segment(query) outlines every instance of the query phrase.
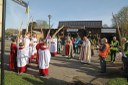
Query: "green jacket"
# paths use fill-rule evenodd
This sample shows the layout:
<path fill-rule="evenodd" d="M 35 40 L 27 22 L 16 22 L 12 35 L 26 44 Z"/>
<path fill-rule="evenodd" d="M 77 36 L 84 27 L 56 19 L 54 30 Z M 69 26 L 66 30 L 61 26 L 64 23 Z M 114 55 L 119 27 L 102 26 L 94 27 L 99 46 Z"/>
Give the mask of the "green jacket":
<path fill-rule="evenodd" d="M 117 40 L 115 41 L 111 41 L 111 50 L 118 51 L 119 42 Z"/>

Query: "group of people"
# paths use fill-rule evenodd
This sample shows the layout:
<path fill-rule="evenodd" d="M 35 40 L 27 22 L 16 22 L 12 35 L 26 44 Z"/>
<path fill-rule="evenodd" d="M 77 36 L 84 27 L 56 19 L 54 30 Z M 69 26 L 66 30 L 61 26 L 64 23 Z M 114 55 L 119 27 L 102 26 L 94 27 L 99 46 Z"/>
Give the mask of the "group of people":
<path fill-rule="evenodd" d="M 85 36 L 84 36 L 82 40 L 79 36 L 75 38 L 74 38 L 70 36 L 66 36 L 65 39 L 63 37 L 61 41 L 61 39 L 58 39 L 59 44 L 58 47 L 58 52 L 62 54 L 64 56 L 70 59 L 71 58 L 72 58 L 76 55 L 74 54 L 79 54 L 80 55 L 79 58 L 81 61 L 81 63 L 90 63 L 91 61 L 91 43 L 89 39 Z M 60 50 L 61 48 L 61 52 Z"/>
<path fill-rule="evenodd" d="M 114 62 L 119 60 L 123 62 L 123 68 L 125 76 L 128 78 L 128 41 L 124 36 L 121 40 L 121 43 L 119 43 L 119 41 L 115 38 L 117 37 L 113 37 L 113 39 L 110 44 L 108 44 L 108 40 L 105 38 L 101 39 L 101 43 L 99 49 L 100 64 L 101 68 L 101 73 L 105 73 L 106 71 L 106 63 L 105 59 L 110 55 L 110 62 L 113 63 L 114 63 Z"/>
<path fill-rule="evenodd" d="M 33 36 L 30 35 L 30 33 L 25 33 L 27 34 L 23 36 L 23 35 L 18 36 L 17 39 L 12 39 L 11 48 L 10 54 L 9 65 L 10 70 L 13 70 L 18 72 L 18 74 L 23 73 L 21 72 L 25 72 L 27 71 L 27 67 L 29 67 L 29 64 L 33 61 L 31 60 L 36 59 L 36 62 L 38 65 L 40 75 L 44 76 L 47 75 L 48 75 L 48 69 L 51 56 L 49 49 L 46 43 L 46 40 L 44 38 L 40 38 L 39 42 L 36 37 L 36 34 L 33 34 Z"/>
<path fill-rule="evenodd" d="M 35 59 L 38 66 L 40 75 L 44 75 L 42 76 L 48 75 L 48 70 L 51 57 L 52 56 L 56 56 L 58 53 L 70 59 L 71 58 L 73 58 L 75 53 L 79 53 L 79 58 L 81 62 L 82 63 L 87 64 L 91 63 L 92 50 L 91 46 L 92 44 L 89 39 L 85 35 L 82 40 L 79 36 L 75 38 L 69 36 L 63 37 L 58 36 L 58 39 L 57 37 L 51 38 L 50 36 L 46 38 L 40 38 L 39 41 L 36 37 L 36 34 L 33 34 L 33 36 L 30 35 L 30 33 L 25 33 L 27 34 L 23 36 L 21 35 L 16 38 L 18 39 L 12 39 L 11 48 L 10 54 L 9 65 L 10 70 L 15 70 L 19 73 L 26 72 L 27 68 L 31 62 Z M 110 54 L 112 63 L 115 61 L 116 57 L 121 58 L 124 64 L 124 69 L 127 75 L 128 75 L 128 40 L 127 42 L 126 38 L 122 38 L 122 42 L 123 44 L 121 47 L 119 41 L 115 38 L 117 37 L 113 37 L 113 39 L 109 45 L 108 42 L 106 38 L 101 39 L 101 43 L 99 45 L 99 56 L 101 69 L 101 73 L 105 73 L 106 71 L 106 62 L 105 60 L 108 56 Z"/>

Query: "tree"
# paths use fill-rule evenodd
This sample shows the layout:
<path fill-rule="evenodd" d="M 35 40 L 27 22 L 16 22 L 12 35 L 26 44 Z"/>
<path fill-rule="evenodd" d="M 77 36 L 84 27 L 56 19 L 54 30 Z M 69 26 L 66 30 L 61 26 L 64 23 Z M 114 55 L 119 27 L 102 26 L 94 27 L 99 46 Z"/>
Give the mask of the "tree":
<path fill-rule="evenodd" d="M 48 25 L 47 21 L 43 20 L 38 20 L 36 21 L 37 25 L 37 28 L 40 28 L 47 29 L 49 25 Z"/>
<path fill-rule="evenodd" d="M 32 30 L 36 28 L 37 28 L 37 23 L 35 22 L 30 22 L 28 27 L 28 31 L 31 31 L 32 28 Z"/>
<path fill-rule="evenodd" d="M 118 13 L 114 15 L 116 19 L 116 21 L 118 22 L 120 29 L 122 37 L 123 36 L 127 36 L 128 34 L 127 29 L 128 31 L 128 6 L 124 7 L 118 12 Z M 115 28 L 116 25 L 114 18 L 113 20 L 112 18 L 112 23 Z"/>
<path fill-rule="evenodd" d="M 18 35 L 18 30 L 17 29 L 13 29 L 9 28 L 10 29 L 6 29 L 5 34 L 7 36 L 12 36 L 15 35 L 13 36 Z"/>

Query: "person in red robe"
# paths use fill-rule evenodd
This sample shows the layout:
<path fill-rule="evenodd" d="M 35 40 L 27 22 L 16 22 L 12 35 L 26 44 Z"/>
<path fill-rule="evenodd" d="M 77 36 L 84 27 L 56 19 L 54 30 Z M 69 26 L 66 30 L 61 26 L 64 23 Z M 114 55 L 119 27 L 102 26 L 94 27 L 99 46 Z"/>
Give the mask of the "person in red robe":
<path fill-rule="evenodd" d="M 38 65 L 39 63 L 39 72 L 41 76 L 45 76 L 48 75 L 48 70 L 51 56 L 49 49 L 46 43 L 46 39 L 45 41 L 42 37 L 41 42 L 38 52 L 39 58 Z"/>
<path fill-rule="evenodd" d="M 16 41 L 13 37 L 11 40 L 12 41 L 10 49 L 11 49 L 10 53 L 9 62 L 9 69 L 12 70 L 13 70 L 17 71 L 17 59 L 16 61 L 17 57 L 17 50 Z"/>
<path fill-rule="evenodd" d="M 26 72 L 27 68 L 27 63 L 28 59 L 27 61 L 26 56 L 25 54 L 26 50 L 24 46 L 24 43 L 23 42 L 19 43 L 19 45 L 17 51 L 17 62 L 18 74 L 25 72 Z"/>
<path fill-rule="evenodd" d="M 73 52 L 73 45 L 71 40 L 70 37 L 68 37 L 65 45 L 65 54 L 67 58 L 73 58 L 74 57 Z"/>
<path fill-rule="evenodd" d="M 40 47 L 41 43 L 41 37 L 39 41 L 39 42 L 36 46 L 37 53 L 36 62 L 38 65 L 38 57 L 39 59 L 38 51 Z"/>

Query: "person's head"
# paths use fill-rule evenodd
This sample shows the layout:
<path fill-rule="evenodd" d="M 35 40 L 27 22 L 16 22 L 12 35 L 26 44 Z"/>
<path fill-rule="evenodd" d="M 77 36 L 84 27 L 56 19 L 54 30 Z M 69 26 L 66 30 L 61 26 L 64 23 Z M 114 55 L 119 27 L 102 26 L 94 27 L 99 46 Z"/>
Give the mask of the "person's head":
<path fill-rule="evenodd" d="M 42 38 L 40 38 L 40 43 L 45 44 L 46 44 L 46 39 Z"/>
<path fill-rule="evenodd" d="M 84 41 L 87 41 L 88 38 L 85 36 L 83 38 Z"/>
<path fill-rule="evenodd" d="M 116 41 L 116 36 L 115 37 L 114 35 L 113 40 Z"/>
<path fill-rule="evenodd" d="M 107 38 L 102 38 L 101 43 L 102 44 L 104 44 L 108 42 Z"/>
<path fill-rule="evenodd" d="M 20 40 L 22 37 L 22 35 L 19 35 Z"/>
<path fill-rule="evenodd" d="M 24 47 L 24 43 L 22 42 L 20 42 L 19 45 L 20 47 Z"/>
<path fill-rule="evenodd" d="M 67 41 L 71 41 L 70 37 L 67 37 Z"/>
<path fill-rule="evenodd" d="M 13 42 L 16 42 L 16 39 L 15 38 L 11 38 L 12 43 Z"/>
<path fill-rule="evenodd" d="M 35 34 L 34 32 L 33 37 L 36 38 L 37 36 L 36 32 Z"/>
<path fill-rule="evenodd" d="M 30 37 L 30 33 L 28 31 L 26 34 L 27 37 Z"/>
<path fill-rule="evenodd" d="M 123 43 L 125 43 L 127 39 L 124 37 L 121 39 Z"/>

